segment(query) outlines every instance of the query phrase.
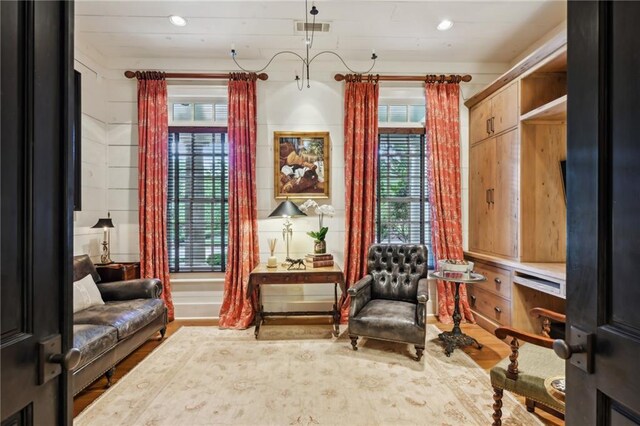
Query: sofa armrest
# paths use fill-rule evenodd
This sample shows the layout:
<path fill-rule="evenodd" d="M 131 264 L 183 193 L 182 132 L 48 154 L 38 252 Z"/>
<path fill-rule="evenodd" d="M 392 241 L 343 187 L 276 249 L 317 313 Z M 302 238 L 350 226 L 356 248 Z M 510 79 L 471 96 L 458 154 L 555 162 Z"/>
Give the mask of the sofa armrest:
<path fill-rule="evenodd" d="M 353 286 L 348 289 L 348 292 L 352 297 L 365 290 L 371 285 L 373 281 L 373 277 L 371 275 L 367 275 L 361 279 L 354 284 Z"/>
<path fill-rule="evenodd" d="M 428 279 L 426 278 L 421 278 L 423 279 L 419 279 L 418 283 L 417 296 L 417 300 L 419 304 L 427 304 L 425 303 L 429 300 L 428 289 Z"/>
<path fill-rule="evenodd" d="M 371 300 L 371 285 L 373 281 L 373 277 L 371 275 L 367 275 L 357 282 L 350 288 L 348 289 L 348 293 L 351 297 L 350 311 L 349 316 L 352 317 L 356 316 L 361 309 Z"/>
<path fill-rule="evenodd" d="M 423 278 L 418 281 L 417 297 L 416 312 L 416 322 L 418 326 L 423 328 L 426 327 L 426 319 L 427 309 L 426 304 L 428 300 L 428 282 L 427 278 Z"/>
<path fill-rule="evenodd" d="M 162 285 L 160 280 L 156 278 L 139 279 L 122 281 L 116 281 L 97 285 L 104 301 L 113 301 L 137 299 L 142 299 L 159 298 L 162 294 Z"/>
<path fill-rule="evenodd" d="M 549 338 L 518 330 L 508 327 L 503 326 L 495 329 L 494 334 L 500 339 L 505 339 L 510 336 L 516 339 L 539 346 L 551 349 L 553 348 L 554 339 Z"/>

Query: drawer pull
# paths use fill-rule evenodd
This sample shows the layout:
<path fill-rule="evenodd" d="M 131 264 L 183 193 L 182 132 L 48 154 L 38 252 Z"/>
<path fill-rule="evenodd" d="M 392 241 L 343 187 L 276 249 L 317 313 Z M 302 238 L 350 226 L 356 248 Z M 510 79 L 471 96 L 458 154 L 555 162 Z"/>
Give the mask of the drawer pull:
<path fill-rule="evenodd" d="M 472 306 L 475 306 L 476 300 L 477 299 L 476 296 L 472 295 L 470 297 Z"/>
<path fill-rule="evenodd" d="M 500 284 L 502 283 L 501 279 L 496 277 L 495 279 L 494 277 L 494 280 L 496 284 Z"/>
<path fill-rule="evenodd" d="M 495 312 L 499 314 L 503 312 L 502 311 L 499 307 L 494 307 Z"/>

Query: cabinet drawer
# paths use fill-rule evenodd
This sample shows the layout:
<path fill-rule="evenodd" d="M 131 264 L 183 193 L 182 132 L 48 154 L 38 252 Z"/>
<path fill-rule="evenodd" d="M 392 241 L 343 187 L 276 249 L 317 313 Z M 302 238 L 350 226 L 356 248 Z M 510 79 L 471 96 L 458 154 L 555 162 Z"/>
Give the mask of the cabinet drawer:
<path fill-rule="evenodd" d="M 477 311 L 489 319 L 498 323 L 501 325 L 511 325 L 511 320 L 510 301 L 490 292 L 484 291 L 479 288 L 482 284 L 474 284 L 468 286 L 468 291 L 469 301 L 471 308 Z"/>
<path fill-rule="evenodd" d="M 487 282 L 476 284 L 478 286 L 482 289 L 502 297 L 508 300 L 511 300 L 511 290 L 512 284 L 510 271 L 485 264 L 475 263 L 474 267 L 474 271 L 483 275 L 487 278 Z"/>

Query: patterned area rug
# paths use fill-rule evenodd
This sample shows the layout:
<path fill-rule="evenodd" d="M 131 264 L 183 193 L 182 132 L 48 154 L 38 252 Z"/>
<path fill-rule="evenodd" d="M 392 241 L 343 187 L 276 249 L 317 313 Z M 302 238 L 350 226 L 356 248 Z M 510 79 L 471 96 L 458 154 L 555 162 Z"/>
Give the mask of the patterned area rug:
<path fill-rule="evenodd" d="M 459 349 L 448 359 L 437 341 L 438 328 L 429 324 L 427 346 L 421 363 L 413 361 L 414 350 L 409 345 L 361 339 L 359 351 L 352 351 L 347 334 L 343 332 L 338 340 L 332 339 L 330 326 L 267 326 L 262 327 L 258 342 L 253 338 L 253 329 L 242 331 L 220 330 L 215 327 L 183 327 L 77 417 L 74 422 L 75 426 L 122 425 L 339 425 L 491 425 L 492 392 L 488 375 L 467 355 Z M 503 411 L 503 425 L 537 425 L 542 424 L 505 391 Z"/>

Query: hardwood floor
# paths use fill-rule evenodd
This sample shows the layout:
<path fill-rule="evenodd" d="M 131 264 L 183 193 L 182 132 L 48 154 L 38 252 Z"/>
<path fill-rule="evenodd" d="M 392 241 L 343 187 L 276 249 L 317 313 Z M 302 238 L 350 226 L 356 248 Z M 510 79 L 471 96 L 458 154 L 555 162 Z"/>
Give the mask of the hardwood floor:
<path fill-rule="evenodd" d="M 482 369 L 488 370 L 511 353 L 508 345 L 477 325 L 465 324 L 461 326 L 465 333 L 477 339 L 484 347 L 480 350 L 470 347 L 463 349 Z M 115 374 L 112 381 L 115 383 L 149 355 L 161 343 L 159 337 L 148 341 L 117 365 Z M 106 391 L 106 379 L 102 377 L 74 398 L 74 416 L 76 416 L 85 408 Z M 168 325 L 167 332 L 168 338 L 182 326 L 217 326 L 217 320 L 176 320 Z M 268 322 L 273 325 L 282 324 L 316 323 L 323 320 L 298 318 L 286 319 L 272 319 Z M 538 409 L 535 412 L 545 425 L 563 426 L 564 422 Z M 432 323 L 442 330 L 448 330 L 452 326 L 441 324 L 433 319 Z M 524 399 L 519 398 L 520 402 L 524 404 Z"/>

